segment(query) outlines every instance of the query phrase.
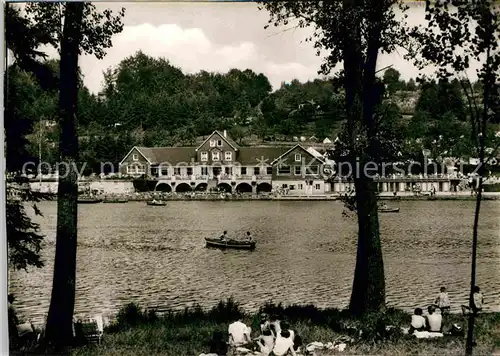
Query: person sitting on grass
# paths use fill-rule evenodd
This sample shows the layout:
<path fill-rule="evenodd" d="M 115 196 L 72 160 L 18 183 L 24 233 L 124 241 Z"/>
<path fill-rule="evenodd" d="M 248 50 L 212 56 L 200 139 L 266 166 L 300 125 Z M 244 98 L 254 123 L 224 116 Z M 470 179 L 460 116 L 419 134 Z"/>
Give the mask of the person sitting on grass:
<path fill-rule="evenodd" d="M 450 305 L 449 298 L 447 291 L 445 287 L 441 287 L 440 292 L 437 297 L 435 301 L 436 306 L 441 310 L 441 314 L 444 314 L 449 313 L 450 309 Z"/>
<path fill-rule="evenodd" d="M 482 309 L 484 302 L 484 298 L 478 286 L 475 286 L 473 290 L 473 304 L 472 308 L 468 307 L 470 306 L 462 305 L 462 311 L 464 315 L 470 314 L 471 312 L 475 315 L 477 315 Z"/>
<path fill-rule="evenodd" d="M 219 331 L 214 331 L 210 343 L 210 354 L 215 354 L 219 356 L 226 356 L 228 352 L 228 346 L 223 337 L 223 333 Z"/>
<path fill-rule="evenodd" d="M 290 334 L 290 337 L 293 341 L 295 338 L 295 333 L 294 331 L 290 329 L 290 325 L 285 321 L 284 321 L 280 323 L 281 329 L 281 331 L 288 330 Z"/>
<path fill-rule="evenodd" d="M 423 312 L 421 308 L 416 308 L 414 311 L 414 315 L 412 315 L 411 319 L 411 323 L 409 331 L 410 336 L 415 331 L 424 331 L 426 328 L 426 322 L 424 317 L 422 316 Z"/>
<path fill-rule="evenodd" d="M 261 355 L 266 356 L 270 355 L 274 347 L 275 340 L 275 336 L 269 326 L 262 331 L 262 335 L 255 339 L 256 342 L 259 347 L 259 351 Z"/>
<path fill-rule="evenodd" d="M 270 323 L 268 315 L 266 313 L 262 313 L 260 316 L 260 321 L 261 319 L 260 326 L 260 327 L 262 333 L 265 329 L 270 327 Z"/>
<path fill-rule="evenodd" d="M 281 326 L 281 321 L 279 320 L 277 315 L 273 315 L 270 319 L 270 324 L 273 329 L 273 331 L 277 337 L 280 333 L 282 329 Z"/>
<path fill-rule="evenodd" d="M 298 353 L 302 350 L 299 349 L 303 346 L 303 341 L 300 335 L 295 335 L 294 338 L 294 345 L 293 347 L 296 353 Z"/>
<path fill-rule="evenodd" d="M 433 305 L 428 306 L 427 325 L 428 331 L 433 332 L 442 332 L 442 315 L 435 312 L 436 310 L 435 306 Z"/>
<path fill-rule="evenodd" d="M 294 344 L 290 334 L 289 330 L 282 330 L 279 336 L 277 336 L 272 353 L 271 355 L 276 356 L 282 356 L 290 354 L 290 355 L 295 356 L 297 355 L 294 349 Z"/>
<path fill-rule="evenodd" d="M 228 329 L 229 339 L 229 345 L 235 347 L 243 346 L 251 342 L 251 328 L 245 325 L 240 318 L 233 323 L 229 325 Z"/>

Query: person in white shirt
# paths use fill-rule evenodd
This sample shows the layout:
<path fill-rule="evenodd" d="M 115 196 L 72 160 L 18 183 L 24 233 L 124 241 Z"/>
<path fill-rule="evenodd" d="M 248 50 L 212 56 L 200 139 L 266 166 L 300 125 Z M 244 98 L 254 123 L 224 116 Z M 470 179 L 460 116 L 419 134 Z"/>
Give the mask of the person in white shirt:
<path fill-rule="evenodd" d="M 426 327 L 426 322 L 424 317 L 422 316 L 423 312 L 421 308 L 416 308 L 411 318 L 411 323 L 410 327 L 409 334 L 413 334 L 414 331 L 424 331 Z"/>
<path fill-rule="evenodd" d="M 441 332 L 442 330 L 442 315 L 437 313 L 435 313 L 436 309 L 432 304 L 428 308 L 427 325 L 428 323 L 428 331 L 433 332 Z"/>
<path fill-rule="evenodd" d="M 473 303 L 472 308 L 466 305 L 462 305 L 462 311 L 464 315 L 466 315 L 472 313 L 476 315 L 482 310 L 484 302 L 484 298 L 478 286 L 473 287 Z"/>
<path fill-rule="evenodd" d="M 251 342 L 251 328 L 247 326 L 240 319 L 235 322 L 229 325 L 228 329 L 229 339 L 229 345 L 237 347 L 242 346 L 247 344 Z"/>
<path fill-rule="evenodd" d="M 449 297 L 445 287 L 441 287 L 440 292 L 437 297 L 435 301 L 435 303 L 440 310 L 441 310 L 441 314 L 449 313 L 450 307 Z"/>
<path fill-rule="evenodd" d="M 281 323 L 277 316 L 272 316 L 270 320 L 270 325 L 275 335 L 280 335 L 281 329 L 282 331 L 281 324 Z"/>
<path fill-rule="evenodd" d="M 296 356 L 296 353 L 293 347 L 293 341 L 290 336 L 291 336 L 289 330 L 283 330 L 279 336 L 276 339 L 272 353 L 273 356 L 283 356 L 288 354 L 289 352 L 291 356 Z"/>
<path fill-rule="evenodd" d="M 281 331 L 288 330 L 290 334 L 290 337 L 292 340 L 293 341 L 295 337 L 295 333 L 294 331 L 290 329 L 290 325 L 285 321 L 284 321 L 280 323 Z"/>
<path fill-rule="evenodd" d="M 268 356 L 272 351 L 274 347 L 275 340 L 275 336 L 272 332 L 270 328 L 266 328 L 262 331 L 262 335 L 261 335 L 256 339 L 255 340 L 259 348 L 261 356 Z"/>

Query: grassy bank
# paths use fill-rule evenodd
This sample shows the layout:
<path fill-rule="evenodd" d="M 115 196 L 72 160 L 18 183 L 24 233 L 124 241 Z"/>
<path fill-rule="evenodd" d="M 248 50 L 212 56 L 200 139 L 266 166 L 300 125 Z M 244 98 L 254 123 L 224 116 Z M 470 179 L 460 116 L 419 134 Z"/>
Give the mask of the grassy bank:
<path fill-rule="evenodd" d="M 208 343 L 214 330 L 222 331 L 226 336 L 228 324 L 241 315 L 246 324 L 252 326 L 252 337 L 258 336 L 255 332 L 259 327 L 259 313 L 246 314 L 230 299 L 207 311 L 197 307 L 178 312 L 170 312 L 161 316 L 140 310 L 138 306 L 132 304 L 127 306 L 120 311 L 115 322 L 106 328 L 102 344 L 84 346 L 73 350 L 72 355 L 86 356 L 95 355 L 117 355 L 152 356 L 156 355 L 195 356 L 209 351 Z M 353 340 L 341 354 L 354 355 L 404 355 L 408 354 L 427 355 L 464 355 L 465 336 L 448 336 L 433 340 L 418 340 L 402 333 L 400 327 L 409 327 L 410 315 L 398 310 L 390 309 L 384 314 L 370 315 L 360 319 L 353 318 L 348 312 L 334 309 L 320 310 L 313 306 L 288 306 L 267 304 L 259 311 L 277 315 L 283 320 L 287 320 L 298 334 L 302 336 L 305 345 L 313 341 L 332 342 L 342 336 L 350 336 Z M 477 344 L 474 355 L 492 355 L 494 349 L 500 347 L 500 313 L 482 314 L 477 319 L 475 333 Z M 460 315 L 445 316 L 445 332 L 454 322 L 466 329 L 466 318 Z M 334 351 L 315 353 L 318 355 L 333 355 Z M 391 330 L 385 330 L 388 325 L 396 326 Z"/>

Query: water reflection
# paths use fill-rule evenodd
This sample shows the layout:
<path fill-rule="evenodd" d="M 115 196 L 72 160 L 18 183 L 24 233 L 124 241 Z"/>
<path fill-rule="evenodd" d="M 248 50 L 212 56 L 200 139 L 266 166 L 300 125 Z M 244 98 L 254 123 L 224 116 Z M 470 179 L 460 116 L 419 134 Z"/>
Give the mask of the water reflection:
<path fill-rule="evenodd" d="M 337 202 L 170 202 L 166 207 L 148 207 L 143 203 L 79 206 L 79 231 L 76 304 L 75 313 L 83 316 L 97 313 L 112 314 L 126 302 L 134 301 L 148 307 L 181 308 L 198 303 L 208 307 L 225 298 L 232 296 L 247 308 L 252 309 L 269 300 L 287 303 L 314 303 L 321 307 L 344 307 L 348 304 L 354 269 L 356 248 L 356 221 L 341 217 L 342 204 Z M 409 309 L 432 302 L 442 285 L 447 286 L 454 311 L 459 311 L 459 305 L 466 302 L 470 278 L 470 252 L 474 202 L 435 201 L 431 202 L 398 202 L 401 213 L 380 215 L 385 267 L 388 305 Z M 43 254 L 46 268 L 10 273 L 9 290 L 16 294 L 19 314 L 40 323 L 48 310 L 52 277 L 52 264 L 55 247 L 56 203 L 48 202 L 40 205 L 45 217 L 37 218 L 47 236 Z M 500 295 L 500 224 L 499 220 L 500 202 L 488 201 L 483 203 L 478 258 L 477 282 L 485 293 L 486 309 L 495 309 Z M 204 248 L 203 237 L 218 235 L 224 229 L 241 236 L 249 229 L 259 242 L 256 251 L 224 251 Z"/>

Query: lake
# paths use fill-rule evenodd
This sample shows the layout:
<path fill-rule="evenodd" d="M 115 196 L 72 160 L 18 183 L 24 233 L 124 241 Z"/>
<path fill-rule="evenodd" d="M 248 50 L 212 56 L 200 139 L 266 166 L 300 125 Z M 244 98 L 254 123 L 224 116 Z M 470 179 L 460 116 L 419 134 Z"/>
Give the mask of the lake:
<path fill-rule="evenodd" d="M 79 205 L 79 234 L 75 315 L 88 316 L 99 313 L 113 315 L 122 305 L 134 301 L 145 307 L 156 307 L 160 310 L 179 309 L 196 304 L 209 307 L 231 296 L 249 311 L 268 301 L 288 303 L 313 303 L 320 307 L 346 307 L 349 301 L 355 263 L 357 232 L 356 219 L 342 217 L 343 205 L 337 201 L 245 201 L 241 202 L 207 201 L 174 201 L 163 207 L 146 206 L 145 202 L 130 202 L 126 204 Z M 471 201 L 400 201 L 389 204 L 402 209 L 399 214 L 380 214 L 382 243 L 384 256 L 388 305 L 411 310 L 417 306 L 424 307 L 433 301 L 441 286 L 448 287 L 453 311 L 459 311 L 461 303 L 466 303 L 469 288 L 473 215 L 475 203 Z M 42 254 L 47 267 L 10 273 L 9 291 L 17 296 L 16 305 L 20 316 L 40 324 L 48 311 L 52 280 L 56 224 L 56 202 L 44 202 L 39 205 L 45 217 L 35 217 L 47 239 Z M 498 310 L 500 291 L 500 201 L 484 201 L 481 210 L 478 252 L 477 284 L 483 289 L 487 310 Z M 204 237 L 219 235 L 226 228 L 231 236 L 242 236 L 248 229 L 258 242 L 256 251 L 224 251 L 205 248 Z"/>

